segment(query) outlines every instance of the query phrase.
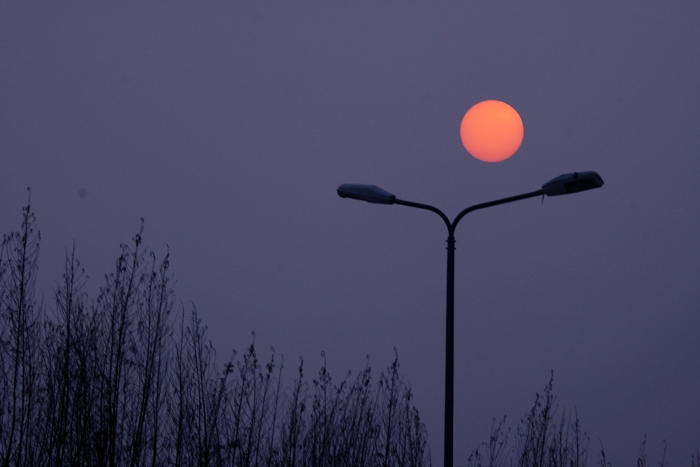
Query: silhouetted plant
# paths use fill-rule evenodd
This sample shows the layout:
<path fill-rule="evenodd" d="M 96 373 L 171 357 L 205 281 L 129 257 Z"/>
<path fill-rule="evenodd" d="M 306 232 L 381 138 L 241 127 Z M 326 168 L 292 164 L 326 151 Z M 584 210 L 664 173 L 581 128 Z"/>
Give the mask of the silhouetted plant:
<path fill-rule="evenodd" d="M 41 403 L 39 390 L 41 373 L 39 310 L 34 295 L 39 253 L 40 234 L 34 230 L 35 216 L 31 209 L 31 192 L 30 200 L 23 210 L 23 219 L 20 231 L 4 235 L 0 249 L 0 293 L 2 321 L 0 340 L 2 359 L 0 378 L 0 452 L 3 466 L 35 464 L 40 432 L 38 428 L 41 418 L 39 407 Z"/>
<path fill-rule="evenodd" d="M 96 301 L 91 303 L 83 290 L 88 279 L 77 260 L 75 244 L 66 257 L 64 271 L 54 291 L 54 305 L 46 310 L 34 300 L 40 236 L 35 229 L 35 217 L 29 201 L 23 211 L 21 230 L 3 236 L 0 257 L 0 466 L 143 466 L 330 467 L 422 467 L 431 465 L 426 430 L 412 401 L 411 387 L 399 374 L 398 355 L 373 384 L 369 356 L 364 369 L 335 383 L 324 363 L 315 379 L 306 381 L 303 358 L 289 387 L 283 380 L 284 361 L 273 350 L 267 363 L 260 362 L 254 343 L 240 357 L 234 352 L 222 368 L 216 364 L 216 353 L 194 306 L 187 313 L 183 305 L 176 306 L 168 251 L 161 261 L 142 245 L 143 223 L 129 245 L 122 245 L 113 273 L 106 275 Z M 504 418 L 492 424 L 489 441 L 479 445 L 466 461 L 469 467 L 581 467 L 587 464 L 588 438 L 581 428 L 576 411 L 562 411 L 558 418 L 551 377 L 542 394 L 537 394 L 532 408 L 516 427 L 513 438 Z M 637 458 L 637 467 L 648 467 L 645 437 Z M 601 443 L 600 467 L 611 467 Z M 700 451 L 691 456 L 691 467 L 700 467 Z M 665 467 L 665 441 L 661 465 Z"/>
<path fill-rule="evenodd" d="M 541 394 L 537 393 L 534 404 L 527 416 L 520 421 L 516 428 L 514 445 L 509 448 L 510 428 L 505 428 L 506 417 L 499 422 L 493 421 L 489 441 L 481 444 L 471 453 L 467 461 L 467 467 L 582 467 L 587 465 L 589 438 L 581 428 L 576 409 L 572 412 L 563 410 L 560 418 L 556 421 L 557 408 L 553 391 L 553 375 Z M 645 435 L 636 459 L 637 467 L 650 467 L 646 452 L 647 439 Z M 601 441 L 598 463 L 601 467 L 611 467 Z M 691 467 L 700 466 L 700 452 L 696 452 L 691 458 Z M 666 443 L 665 440 L 662 458 L 658 463 L 660 467 L 665 467 Z"/>
<path fill-rule="evenodd" d="M 55 291 L 55 316 L 53 321 L 47 321 L 45 325 L 44 348 L 46 353 L 45 363 L 45 435 L 43 439 L 42 452 L 49 465 L 63 465 L 66 459 L 80 459 L 83 464 L 87 462 L 89 434 L 93 431 L 92 423 L 94 419 L 89 412 L 90 395 L 92 390 L 90 377 L 94 374 L 94 355 L 90 350 L 90 343 L 96 342 L 89 336 L 93 329 L 86 313 L 86 295 L 81 291 L 87 279 L 75 256 L 75 245 L 67 258 L 62 279 Z"/>
<path fill-rule="evenodd" d="M 499 466 L 538 467 L 582 467 L 586 465 L 589 439 L 581 429 L 576 411 L 572 413 L 564 411 L 558 424 L 555 420 L 557 409 L 553 392 L 553 377 L 551 377 L 542 394 L 537 393 L 533 406 L 528 414 L 516 427 L 514 446 L 508 451 L 510 429 L 505 428 L 505 416 L 499 423 L 493 422 L 489 442 L 483 443 L 468 457 L 468 466 L 473 467 L 495 467 Z"/>
<path fill-rule="evenodd" d="M 222 368 L 217 367 L 215 350 L 194 307 L 187 313 L 184 306 L 175 306 L 168 252 L 162 261 L 142 246 L 143 223 L 129 245 L 122 245 L 113 273 L 107 274 L 96 301 L 92 304 L 83 290 L 88 279 L 77 258 L 75 245 L 66 257 L 64 272 L 54 291 L 54 305 L 46 312 L 34 300 L 40 236 L 34 229 L 35 218 L 29 203 L 23 210 L 22 230 L 3 237 L 0 259 L 0 459 L 1 466 L 140 466 L 144 465 L 273 467 L 302 466 L 430 466 L 425 429 L 410 401 L 410 388 L 398 374 L 398 359 L 380 376 L 376 389 L 372 384 L 369 364 L 351 381 L 350 374 L 337 386 L 324 365 L 311 383 L 305 381 L 302 359 L 290 388 L 283 385 L 283 360 L 278 363 L 274 348 L 267 364 L 260 363 L 253 342 L 239 358 L 235 352 Z"/>

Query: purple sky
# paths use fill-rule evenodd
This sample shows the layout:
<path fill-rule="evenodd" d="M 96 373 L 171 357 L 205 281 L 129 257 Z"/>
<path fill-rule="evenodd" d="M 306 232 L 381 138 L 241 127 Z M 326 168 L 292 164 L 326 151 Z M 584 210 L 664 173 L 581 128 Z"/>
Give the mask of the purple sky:
<path fill-rule="evenodd" d="M 456 464 L 487 437 L 492 418 L 508 414 L 512 423 L 524 415 L 554 370 L 559 405 L 575 408 L 591 440 L 590 464 L 594 465 L 601 439 L 614 466 L 631 465 L 646 432 L 650 457 L 657 462 L 666 438 L 671 465 L 689 465 L 700 436 L 700 2 L 473 2 L 460 3 L 334 2 L 165 3 L 161 2 L 4 3 L 0 17 L 0 231 L 18 229 L 29 185 L 42 236 L 39 283 L 47 297 L 60 274 L 65 250 L 75 238 L 78 256 L 91 277 L 88 288 L 93 297 L 118 256 L 120 242 L 128 242 L 145 217 L 145 243 L 162 256 L 169 243 L 179 299 L 196 304 L 223 361 L 231 349 L 245 349 L 254 329 L 263 359 L 271 345 L 286 358 L 289 380 L 299 355 L 306 357 L 310 376 L 320 368 L 323 349 L 335 379 L 363 367 L 366 353 L 377 372 L 391 363 L 395 345 L 427 429 L 435 466 L 442 465 L 446 228 L 435 214 L 399 206 L 382 206 L 340 199 L 334 190 L 342 183 L 373 183 L 404 199 L 435 205 L 452 217 L 469 205 L 538 189 L 546 181 L 564 172 L 597 170 L 606 182 L 602 189 L 565 197 L 526 200 L 468 215 L 456 231 Z M 473 104 L 486 99 L 502 99 L 521 113 L 526 133 L 520 150 L 505 163 L 487 164 L 468 156 L 459 139 L 460 118 Z"/>

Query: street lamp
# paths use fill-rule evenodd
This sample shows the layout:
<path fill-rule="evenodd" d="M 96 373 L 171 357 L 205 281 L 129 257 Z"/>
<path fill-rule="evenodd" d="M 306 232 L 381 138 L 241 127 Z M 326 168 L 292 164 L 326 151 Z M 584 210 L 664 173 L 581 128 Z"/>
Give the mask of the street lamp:
<path fill-rule="evenodd" d="M 454 232 L 459 221 L 467 214 L 473 211 L 542 195 L 553 196 L 575 193 L 601 187 L 604 183 L 599 174 L 593 171 L 563 174 L 545 183 L 540 190 L 470 206 L 459 213 L 452 222 L 441 210 L 432 206 L 399 199 L 394 195 L 374 185 L 350 184 L 343 184 L 337 190 L 339 197 L 365 201 L 376 204 L 397 204 L 431 211 L 439 215 L 448 228 L 447 253 L 446 334 L 445 404 L 444 437 L 444 467 L 453 467 L 454 364 L 454 259 L 455 245 Z"/>

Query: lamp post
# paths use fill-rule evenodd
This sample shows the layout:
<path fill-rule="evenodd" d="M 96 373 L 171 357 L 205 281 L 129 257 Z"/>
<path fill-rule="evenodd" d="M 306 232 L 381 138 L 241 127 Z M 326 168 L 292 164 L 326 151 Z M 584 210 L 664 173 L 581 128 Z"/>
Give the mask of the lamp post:
<path fill-rule="evenodd" d="M 539 190 L 510 197 L 470 206 L 459 213 L 452 222 L 440 209 L 429 205 L 399 199 L 394 195 L 374 185 L 348 184 L 341 185 L 337 190 L 339 197 L 365 201 L 376 204 L 397 204 L 431 211 L 437 214 L 444 221 L 448 231 L 447 246 L 447 280 L 446 303 L 446 351 L 445 374 L 444 456 L 444 467 L 453 467 L 454 386 L 454 266 L 455 244 L 454 232 L 458 223 L 464 216 L 473 211 L 542 195 L 551 196 L 564 195 L 601 187 L 604 182 L 598 173 L 590 171 L 564 174 L 557 177 L 544 184 Z"/>

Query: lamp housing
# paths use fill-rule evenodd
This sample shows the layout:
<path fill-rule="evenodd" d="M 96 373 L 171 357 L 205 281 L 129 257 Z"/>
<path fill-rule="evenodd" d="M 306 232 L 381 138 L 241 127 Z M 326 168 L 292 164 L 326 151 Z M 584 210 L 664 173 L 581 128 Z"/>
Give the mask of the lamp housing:
<path fill-rule="evenodd" d="M 604 183 L 600 175 L 594 171 L 588 171 L 586 172 L 578 172 L 563 174 L 545 183 L 541 188 L 545 195 L 552 196 L 570 194 L 597 188 L 601 187 Z"/>
<path fill-rule="evenodd" d="M 338 195 L 342 198 L 347 198 L 360 200 L 376 204 L 394 204 L 396 196 L 375 185 L 351 184 L 343 184 L 337 188 Z"/>

